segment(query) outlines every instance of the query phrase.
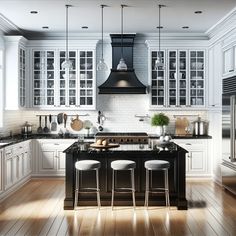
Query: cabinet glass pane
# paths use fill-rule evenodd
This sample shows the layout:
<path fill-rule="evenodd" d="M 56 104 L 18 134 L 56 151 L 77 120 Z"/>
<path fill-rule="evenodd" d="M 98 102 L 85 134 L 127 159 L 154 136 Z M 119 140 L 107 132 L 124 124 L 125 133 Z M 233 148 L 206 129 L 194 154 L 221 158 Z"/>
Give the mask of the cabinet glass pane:
<path fill-rule="evenodd" d="M 34 106 L 51 106 L 55 104 L 54 102 L 55 90 L 55 55 L 54 51 L 34 51 L 33 55 L 34 55 L 33 61 L 34 65 L 33 66 L 34 70 L 33 71 L 33 80 L 34 91 L 33 89 L 34 97 Z"/>
<path fill-rule="evenodd" d="M 20 96 L 20 105 L 21 107 L 25 107 L 26 103 L 26 85 L 25 68 L 25 50 L 21 48 L 20 47 L 19 58 L 20 63 L 19 65 L 19 69 L 20 79 L 19 77 L 20 86 L 19 90 Z"/>
<path fill-rule="evenodd" d="M 151 88 L 151 105 L 153 105 L 164 106 L 165 104 L 165 98 L 164 100 L 165 94 L 165 77 L 164 68 L 160 67 L 159 66 L 157 70 L 155 70 L 155 63 L 157 59 L 158 52 L 156 51 L 152 51 L 151 56 L 152 56 L 151 61 L 152 59 L 152 69 Z M 162 62 L 165 64 L 164 51 L 161 51 L 160 53 Z"/>
<path fill-rule="evenodd" d="M 184 106 L 187 105 L 187 80 L 186 82 L 187 74 L 187 51 L 179 51 L 178 54 L 179 55 L 178 60 L 178 71 L 177 75 L 178 79 L 178 105 Z"/>
<path fill-rule="evenodd" d="M 177 69 L 177 51 L 169 51 L 168 56 L 168 70 L 169 72 L 167 77 L 168 83 L 168 103 L 170 105 L 177 105 L 177 82 L 178 78 Z"/>
<path fill-rule="evenodd" d="M 199 106 L 203 106 L 204 104 L 204 99 L 205 93 L 204 95 L 205 88 L 205 84 L 204 79 L 205 81 L 204 60 L 204 51 L 190 51 L 190 104 L 192 105 Z"/>
<path fill-rule="evenodd" d="M 93 67 L 94 69 L 93 60 L 93 52 L 91 51 L 80 51 L 79 55 L 80 59 L 79 57 L 80 66 L 79 85 L 80 90 L 79 91 L 80 101 L 80 105 L 93 105 L 94 88 L 93 87 Z"/>
<path fill-rule="evenodd" d="M 60 67 L 60 85 L 59 83 L 60 89 L 60 94 L 59 92 L 60 100 L 59 98 L 60 105 L 67 105 L 72 106 L 77 104 L 77 89 L 76 91 L 77 83 L 77 74 L 76 69 L 77 71 L 76 58 L 76 51 L 69 51 L 69 59 L 72 63 L 72 69 L 70 70 L 67 69 L 65 70 Z M 66 57 L 66 55 L 65 51 L 60 51 L 60 63 L 62 64 Z"/>
<path fill-rule="evenodd" d="M 191 51 L 190 54 L 190 103 L 191 105 L 202 106 L 204 105 L 204 94 L 205 86 L 204 79 L 205 81 L 204 62 L 204 51 L 194 51 L 196 52 Z"/>

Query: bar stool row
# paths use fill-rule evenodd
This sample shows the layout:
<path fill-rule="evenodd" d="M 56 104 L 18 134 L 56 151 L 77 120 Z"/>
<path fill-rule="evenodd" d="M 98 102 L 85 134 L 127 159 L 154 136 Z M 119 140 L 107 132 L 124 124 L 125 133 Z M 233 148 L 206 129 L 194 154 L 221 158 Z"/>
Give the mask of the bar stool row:
<path fill-rule="evenodd" d="M 146 171 L 145 194 L 145 202 L 144 206 L 148 207 L 149 201 L 149 193 L 161 193 L 159 192 L 165 193 L 166 206 L 170 207 L 169 193 L 168 170 L 171 164 L 167 161 L 161 160 L 148 160 L 144 164 Z M 101 166 L 100 162 L 96 160 L 83 160 L 75 162 L 76 174 L 75 198 L 74 205 L 74 209 L 78 203 L 78 194 L 82 192 L 90 193 L 97 193 L 97 200 L 98 208 L 102 207 L 101 206 L 100 196 L 99 179 L 99 170 Z M 129 160 L 117 160 L 111 162 L 112 174 L 112 193 L 111 206 L 113 210 L 115 192 L 119 191 L 119 193 L 132 193 L 133 205 L 135 209 L 135 188 L 134 171 L 136 167 L 136 162 Z M 92 171 L 92 170 L 96 171 L 96 188 L 84 188 L 80 190 L 79 181 L 79 173 L 85 171 Z M 131 188 L 125 188 L 119 187 L 119 188 L 115 186 L 116 180 L 117 171 L 121 171 L 124 170 L 130 170 L 131 176 Z M 150 187 L 150 182 L 152 182 L 152 171 L 164 171 L 164 188 L 156 188 Z M 150 172 L 151 174 L 151 180 L 150 177 Z"/>

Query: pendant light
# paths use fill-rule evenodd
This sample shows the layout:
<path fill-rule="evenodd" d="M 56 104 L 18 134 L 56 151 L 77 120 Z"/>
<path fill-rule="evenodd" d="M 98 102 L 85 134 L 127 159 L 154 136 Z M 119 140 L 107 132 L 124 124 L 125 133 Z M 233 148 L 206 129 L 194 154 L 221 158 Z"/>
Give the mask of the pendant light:
<path fill-rule="evenodd" d="M 117 70 L 127 70 L 127 66 L 123 57 L 123 8 L 127 6 L 125 5 L 121 5 L 121 58 L 118 65 L 117 66 Z"/>
<path fill-rule="evenodd" d="M 158 29 L 159 34 L 158 38 L 159 46 L 158 50 L 157 59 L 155 62 L 155 66 L 154 69 L 157 70 L 158 70 L 158 67 L 162 67 L 160 68 L 164 69 L 164 65 L 162 61 L 161 51 L 160 49 L 161 45 L 160 47 L 161 41 L 161 31 L 160 33 L 161 29 L 161 7 L 165 7 L 165 5 L 160 5 L 160 4 L 158 5 L 159 9 L 159 26 L 157 27 Z"/>
<path fill-rule="evenodd" d="M 68 8 L 73 6 L 71 5 L 65 5 L 66 9 L 66 50 L 65 61 L 62 62 L 61 66 L 63 70 L 68 69 L 70 70 L 73 69 L 73 65 L 72 61 L 69 60 L 69 56 L 68 43 Z"/>
<path fill-rule="evenodd" d="M 102 42 L 101 40 L 102 44 L 102 55 L 97 65 L 97 70 L 100 71 L 106 71 L 108 68 L 104 60 L 103 55 L 103 10 L 105 6 L 106 8 L 106 5 L 101 5 L 101 30 Z"/>

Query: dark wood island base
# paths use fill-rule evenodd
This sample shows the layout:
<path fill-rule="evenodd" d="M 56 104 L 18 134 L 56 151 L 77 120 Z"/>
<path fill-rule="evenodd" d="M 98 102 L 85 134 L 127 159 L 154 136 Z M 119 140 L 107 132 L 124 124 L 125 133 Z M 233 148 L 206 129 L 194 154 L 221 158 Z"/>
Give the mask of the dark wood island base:
<path fill-rule="evenodd" d="M 126 150 L 122 150 L 122 148 L 118 148 L 110 150 L 104 150 L 100 151 L 89 149 L 86 151 L 79 151 L 77 142 L 75 143 L 65 151 L 66 155 L 66 172 L 65 191 L 64 210 L 70 210 L 74 208 L 75 176 L 75 162 L 78 160 L 91 159 L 101 161 L 101 168 L 99 172 L 101 203 L 102 206 L 111 206 L 111 191 L 112 171 L 110 165 L 112 161 L 120 159 L 126 159 L 136 161 L 135 178 L 135 186 L 136 190 L 135 195 L 137 206 L 144 206 L 145 180 L 145 171 L 144 162 L 148 160 L 160 159 L 170 161 L 169 178 L 170 200 L 171 206 L 176 206 L 178 210 L 187 210 L 186 189 L 185 166 L 185 154 L 188 152 L 174 143 L 169 143 L 164 146 L 158 147 L 151 149 L 146 145 L 135 145 L 138 147 L 134 149 L 134 145 L 126 145 Z M 97 205 L 96 193 L 80 193 L 78 206 L 90 206 Z M 115 193 L 115 199 L 114 206 L 132 206 L 132 197 L 131 193 Z M 82 178 L 80 178 L 80 187 L 96 186 L 95 185 L 94 171 L 83 172 Z M 126 187 L 130 186 L 130 176 L 128 171 L 120 171 L 117 176 L 117 182 L 118 186 Z M 149 205 L 164 206 L 165 204 L 165 198 L 164 194 L 156 194 L 152 193 L 149 198 Z M 164 176 L 162 171 L 153 171 L 152 175 L 153 181 L 152 185 L 155 187 L 164 185 Z"/>

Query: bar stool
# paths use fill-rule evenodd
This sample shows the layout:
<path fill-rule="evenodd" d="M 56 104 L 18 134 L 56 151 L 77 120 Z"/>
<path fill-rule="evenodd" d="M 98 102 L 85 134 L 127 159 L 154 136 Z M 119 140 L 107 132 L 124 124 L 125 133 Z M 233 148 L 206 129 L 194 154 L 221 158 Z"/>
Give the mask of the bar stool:
<path fill-rule="evenodd" d="M 146 181 L 145 200 L 145 205 L 148 209 L 149 196 L 149 192 L 157 193 L 164 192 L 165 192 L 166 206 L 170 207 L 169 192 L 168 174 L 168 170 L 170 166 L 170 164 L 168 161 L 160 160 L 150 160 L 145 162 L 146 174 Z M 152 188 L 152 183 L 150 189 L 149 178 L 149 171 L 151 171 L 151 182 L 152 180 L 152 171 L 164 171 L 164 188 Z"/>
<path fill-rule="evenodd" d="M 101 163 L 99 161 L 93 160 L 80 160 L 82 161 L 78 161 L 75 163 L 76 173 L 76 183 L 75 194 L 74 209 L 77 205 L 78 201 L 78 196 L 79 192 L 80 192 L 84 192 L 89 193 L 88 191 L 84 191 L 82 190 L 90 190 L 92 194 L 93 193 L 96 192 L 97 194 L 97 200 L 98 208 L 100 209 L 101 204 L 100 200 L 100 196 L 99 179 L 99 168 L 101 167 Z M 81 170 L 81 176 L 83 171 L 92 171 L 90 170 L 95 170 L 96 172 L 96 188 L 85 188 L 81 189 L 82 191 L 81 191 L 80 191 L 79 184 L 79 175 Z"/>
<path fill-rule="evenodd" d="M 136 169 L 136 164 L 134 161 L 128 160 L 117 160 L 111 162 L 112 174 L 112 197 L 111 206 L 113 211 L 114 201 L 114 196 L 115 192 L 118 192 L 117 190 L 126 190 L 126 191 L 119 191 L 120 194 L 121 193 L 127 193 L 127 189 L 129 191 L 131 191 L 132 192 L 133 206 L 135 209 L 135 190 L 134 171 L 135 167 Z M 115 185 L 116 177 L 116 171 L 120 171 L 123 170 L 130 170 L 131 172 L 131 188 L 120 188 L 122 187 L 117 188 Z"/>

